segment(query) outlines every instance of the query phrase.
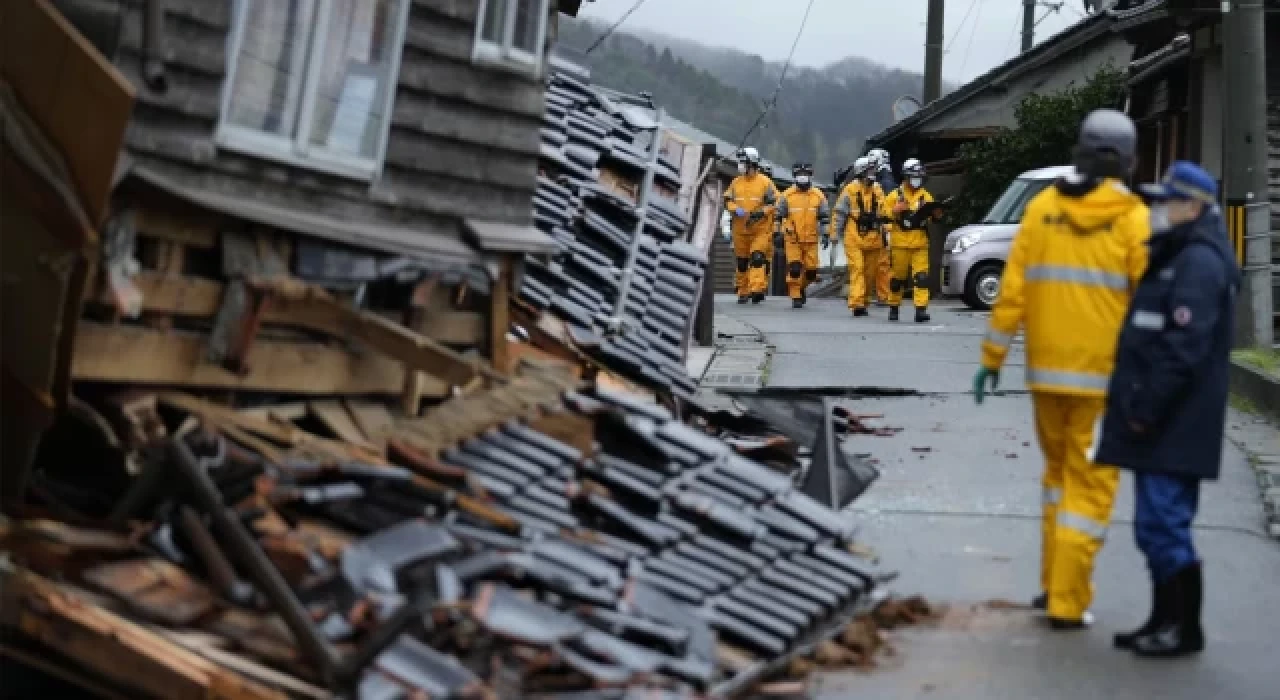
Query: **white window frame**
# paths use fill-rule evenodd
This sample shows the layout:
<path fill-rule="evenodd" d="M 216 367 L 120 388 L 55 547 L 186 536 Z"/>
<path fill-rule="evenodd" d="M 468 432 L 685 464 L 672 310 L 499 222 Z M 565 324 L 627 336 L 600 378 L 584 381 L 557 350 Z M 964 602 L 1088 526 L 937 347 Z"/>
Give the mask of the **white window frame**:
<path fill-rule="evenodd" d="M 228 63 L 221 99 L 221 114 L 215 134 L 216 145 L 225 149 L 298 167 L 361 180 L 374 180 L 380 172 L 385 158 L 404 42 L 412 0 L 399 0 L 398 16 L 388 49 L 390 56 L 387 89 L 381 107 L 384 120 L 373 157 L 367 158 L 333 152 L 310 144 L 320 83 L 319 72 L 312 67 L 322 65 L 325 42 L 319 40 L 327 34 L 332 16 L 333 0 L 313 0 L 314 19 L 305 50 L 306 67 L 301 86 L 301 94 L 292 128 L 293 137 L 280 136 L 229 122 L 236 71 L 247 18 L 246 0 L 235 0 L 232 30 L 228 38 Z"/>
<path fill-rule="evenodd" d="M 491 0 L 481 0 L 477 20 L 473 54 L 473 62 L 500 67 L 524 74 L 537 75 L 540 71 L 546 44 L 550 6 L 550 0 L 511 0 L 507 5 L 507 14 L 503 23 L 502 42 L 493 42 L 483 37 L 485 22 L 491 7 Z M 536 47 L 533 53 L 514 46 L 516 23 L 521 2 L 535 2 L 538 26 L 536 34 Z"/>

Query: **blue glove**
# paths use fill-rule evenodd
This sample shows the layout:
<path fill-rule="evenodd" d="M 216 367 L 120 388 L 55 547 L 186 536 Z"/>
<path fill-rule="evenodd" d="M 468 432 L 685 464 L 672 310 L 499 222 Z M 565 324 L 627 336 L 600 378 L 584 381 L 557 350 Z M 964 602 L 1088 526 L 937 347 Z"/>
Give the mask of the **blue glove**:
<path fill-rule="evenodd" d="M 999 371 L 993 371 L 981 366 L 974 376 L 973 385 L 974 395 L 976 404 L 982 405 L 989 382 L 990 388 L 993 392 L 998 388 L 999 378 Z"/>
<path fill-rule="evenodd" d="M 735 211 L 735 216 L 740 218 L 747 215 L 747 211 L 742 207 L 738 207 Z"/>

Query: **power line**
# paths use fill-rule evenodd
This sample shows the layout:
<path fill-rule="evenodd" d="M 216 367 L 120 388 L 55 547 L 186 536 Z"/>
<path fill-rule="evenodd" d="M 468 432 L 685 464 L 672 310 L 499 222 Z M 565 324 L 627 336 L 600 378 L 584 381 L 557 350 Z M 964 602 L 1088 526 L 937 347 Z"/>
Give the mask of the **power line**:
<path fill-rule="evenodd" d="M 763 110 L 742 138 L 738 147 L 740 149 L 744 147 L 747 141 L 776 104 L 778 98 L 783 86 L 795 52 L 802 37 L 815 0 L 809 0 L 802 21 L 780 75 L 778 83 L 772 95 L 765 103 Z"/>
<path fill-rule="evenodd" d="M 972 0 L 964 16 L 959 24 L 956 28 L 955 33 L 944 49 L 944 54 L 949 54 L 953 45 L 962 32 L 964 26 L 975 7 L 979 5 L 979 0 Z"/>
<path fill-rule="evenodd" d="M 965 67 L 970 56 L 973 43 L 976 35 L 976 31 L 980 24 L 981 12 L 981 6 L 979 6 L 977 15 L 974 22 L 962 61 L 959 75 L 963 78 Z"/>
<path fill-rule="evenodd" d="M 637 0 L 629 10 L 623 14 L 621 18 L 605 31 L 590 47 L 586 49 L 585 53 L 589 55 L 606 40 L 637 10 L 644 4 L 645 0 Z"/>

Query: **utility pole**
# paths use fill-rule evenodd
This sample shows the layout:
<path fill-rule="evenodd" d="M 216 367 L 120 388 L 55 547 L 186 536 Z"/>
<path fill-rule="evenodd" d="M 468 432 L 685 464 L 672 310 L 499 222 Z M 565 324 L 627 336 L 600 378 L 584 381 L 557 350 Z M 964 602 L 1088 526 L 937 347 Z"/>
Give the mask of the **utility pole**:
<path fill-rule="evenodd" d="M 923 104 L 927 104 L 941 97 L 941 78 L 944 43 L 944 0 L 929 0 L 927 15 L 925 62 L 923 94 Z"/>
<path fill-rule="evenodd" d="M 1037 4 L 1037 0 L 1023 0 L 1023 25 L 1021 39 L 1021 52 L 1025 52 L 1031 49 L 1034 43 L 1034 29 L 1035 25 L 1034 16 Z"/>
<path fill-rule="evenodd" d="M 1239 297 L 1236 331 L 1237 345 L 1271 349 L 1273 344 L 1274 312 L 1272 293 L 1271 249 L 1269 221 L 1265 66 L 1266 60 L 1264 0 L 1233 0 L 1223 3 L 1223 45 L 1225 84 L 1224 150 L 1225 158 L 1225 200 L 1229 232 L 1234 240 L 1243 242 L 1244 289 Z"/>

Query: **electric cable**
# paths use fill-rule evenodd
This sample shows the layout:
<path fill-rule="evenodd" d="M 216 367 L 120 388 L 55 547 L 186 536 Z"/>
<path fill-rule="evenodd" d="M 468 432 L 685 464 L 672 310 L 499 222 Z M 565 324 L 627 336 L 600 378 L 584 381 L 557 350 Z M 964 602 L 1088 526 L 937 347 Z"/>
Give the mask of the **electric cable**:
<path fill-rule="evenodd" d="M 968 19 L 975 7 L 979 4 L 979 0 L 972 0 L 964 16 L 959 24 L 955 29 L 955 33 L 944 49 L 944 54 L 949 54 L 952 48 L 962 31 Z"/>
<path fill-rule="evenodd" d="M 772 95 L 765 103 L 763 110 L 741 139 L 738 147 L 739 151 L 745 146 L 746 142 L 763 121 L 775 105 L 782 89 L 796 50 L 802 37 L 815 0 L 809 0 L 800 25 L 780 75 L 778 83 Z"/>
<path fill-rule="evenodd" d="M 606 30 L 585 52 L 588 56 L 591 53 L 613 34 L 630 16 L 644 4 L 645 0 L 637 0 L 628 11 L 623 14 L 621 18 Z"/>
<path fill-rule="evenodd" d="M 977 15 L 974 21 L 967 46 L 963 57 L 958 75 L 963 79 L 965 67 L 970 56 L 977 29 L 980 25 L 981 11 L 981 7 L 979 6 Z"/>

